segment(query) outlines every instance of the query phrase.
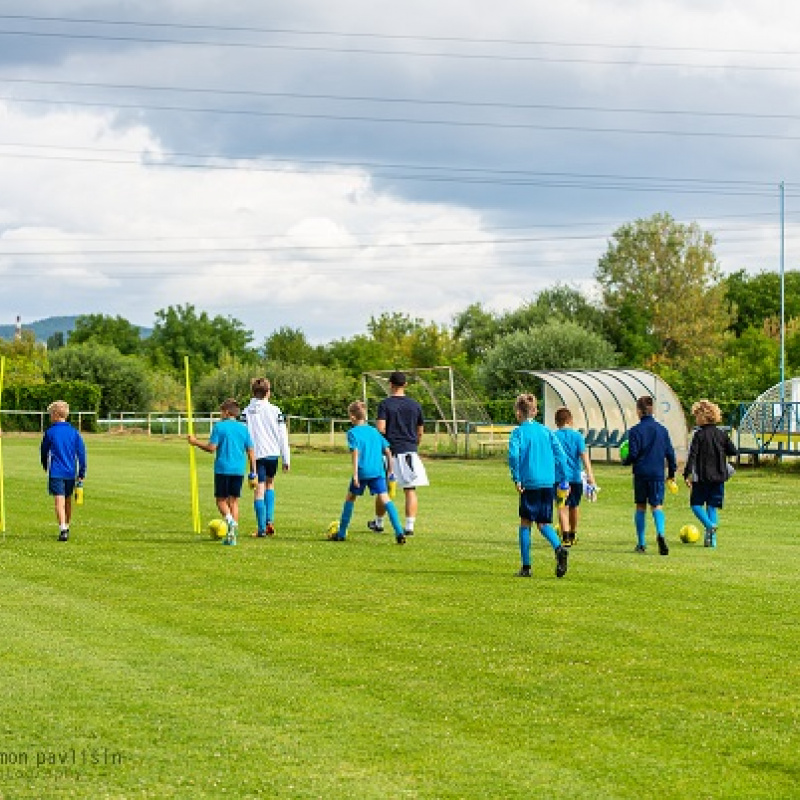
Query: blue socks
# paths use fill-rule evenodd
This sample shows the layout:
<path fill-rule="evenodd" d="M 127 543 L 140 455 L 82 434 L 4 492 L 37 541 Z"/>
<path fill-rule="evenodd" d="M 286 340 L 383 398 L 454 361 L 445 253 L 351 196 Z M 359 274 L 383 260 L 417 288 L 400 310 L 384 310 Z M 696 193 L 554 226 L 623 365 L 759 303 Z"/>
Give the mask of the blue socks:
<path fill-rule="evenodd" d="M 266 528 L 267 519 L 265 501 L 263 499 L 254 501 L 254 507 L 258 531 L 262 533 L 265 532 Z"/>
<path fill-rule="evenodd" d="M 347 530 L 351 521 L 354 509 L 354 502 L 350 501 L 345 501 L 343 505 L 339 526 L 338 538 L 342 539 L 346 538 Z"/>
<path fill-rule="evenodd" d="M 275 493 L 274 489 L 266 489 L 264 499 L 266 510 L 266 522 L 272 522 L 274 519 L 275 497 Z"/>
<path fill-rule="evenodd" d="M 704 507 L 699 505 L 692 505 L 691 509 L 696 518 L 699 520 L 704 529 L 708 529 L 714 526 L 715 524 L 711 519 L 710 509 L 708 510 L 708 514 Z M 715 518 L 716 514 L 714 514 Z"/>
<path fill-rule="evenodd" d="M 554 528 L 551 524 L 545 524 L 541 529 L 542 536 L 550 543 L 554 550 L 558 548 L 561 544 L 559 537 Z"/>
<path fill-rule="evenodd" d="M 634 515 L 634 520 L 637 538 L 639 546 L 645 547 L 646 543 L 645 532 L 645 522 L 646 520 L 645 511 L 637 509 Z"/>
<path fill-rule="evenodd" d="M 531 540 L 531 529 L 528 527 L 519 526 L 519 545 L 522 565 L 528 568 L 531 564 L 530 556 Z"/>
<path fill-rule="evenodd" d="M 661 509 L 651 511 L 658 537 L 664 537 L 665 533 L 665 518 L 664 511 Z"/>
<path fill-rule="evenodd" d="M 403 528 L 395 505 L 393 501 L 389 500 L 385 504 L 385 511 L 389 518 L 396 536 L 401 536 L 403 533 Z"/>

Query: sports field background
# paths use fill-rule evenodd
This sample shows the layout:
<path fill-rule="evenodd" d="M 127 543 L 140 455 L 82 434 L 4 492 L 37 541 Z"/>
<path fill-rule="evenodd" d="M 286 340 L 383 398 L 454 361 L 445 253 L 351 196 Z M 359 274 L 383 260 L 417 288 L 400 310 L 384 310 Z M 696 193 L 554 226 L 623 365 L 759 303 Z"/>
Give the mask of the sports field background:
<path fill-rule="evenodd" d="M 741 469 L 731 481 L 716 552 L 678 542 L 677 530 L 691 519 L 685 489 L 665 502 L 671 556 L 658 557 L 650 519 L 648 555 L 634 555 L 630 475 L 620 466 L 596 464 L 600 501 L 583 507 L 583 523 L 566 578 L 555 580 L 552 552 L 540 537 L 535 538 L 533 580 L 512 578 L 518 567 L 516 497 L 502 460 L 428 460 L 431 487 L 420 491 L 418 534 L 403 547 L 366 530 L 370 500 L 359 499 L 348 543 L 324 542 L 324 530 L 339 514 L 350 470 L 346 453 L 296 452 L 291 474 L 277 476 L 277 538 L 251 541 L 252 504 L 244 492 L 240 546 L 232 549 L 191 533 L 187 445 L 180 440 L 103 435 L 87 438 L 89 465 L 85 506 L 77 511 L 70 543 L 59 543 L 35 437 L 7 435 L 3 440 L 8 531 L 0 546 L 0 709 L 0 798 L 644 798 L 791 798 L 800 784 L 798 576 L 800 572 L 798 471 Z M 216 516 L 211 491 L 212 457 L 197 452 L 203 520 Z"/>

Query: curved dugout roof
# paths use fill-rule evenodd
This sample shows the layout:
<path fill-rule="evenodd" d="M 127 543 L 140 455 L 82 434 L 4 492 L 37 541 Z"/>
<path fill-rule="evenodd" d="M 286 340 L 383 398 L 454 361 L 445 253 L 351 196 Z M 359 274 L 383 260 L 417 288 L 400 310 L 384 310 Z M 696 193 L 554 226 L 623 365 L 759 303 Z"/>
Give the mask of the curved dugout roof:
<path fill-rule="evenodd" d="M 564 405 L 572 411 L 575 428 L 598 433 L 604 431 L 615 441 L 622 439 L 629 428 L 638 421 L 635 405 L 637 398 L 643 395 L 652 395 L 655 401 L 655 418 L 667 427 L 678 456 L 686 456 L 688 433 L 683 410 L 676 394 L 662 378 L 645 370 L 631 369 L 609 369 L 605 370 L 521 371 L 539 377 L 545 385 L 543 415 L 544 423 L 553 428 L 555 410 Z"/>

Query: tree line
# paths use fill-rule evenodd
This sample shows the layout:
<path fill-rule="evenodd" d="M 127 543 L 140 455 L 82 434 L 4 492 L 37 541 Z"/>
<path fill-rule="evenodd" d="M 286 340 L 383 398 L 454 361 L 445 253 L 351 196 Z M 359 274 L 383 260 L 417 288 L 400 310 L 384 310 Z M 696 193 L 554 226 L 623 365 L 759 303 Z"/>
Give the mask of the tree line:
<path fill-rule="evenodd" d="M 769 270 L 751 273 L 741 270 L 724 277 L 714 253 L 714 238 L 695 223 L 681 224 L 665 213 L 627 223 L 615 231 L 595 269 L 596 291 L 590 295 L 567 283 L 558 283 L 531 296 L 516 309 L 495 313 L 476 302 L 456 314 L 450 324 L 441 325 L 395 311 L 371 318 L 364 333 L 318 345 L 311 344 L 301 328 L 278 327 L 259 345 L 252 333 L 235 317 L 211 316 L 187 303 L 157 311 L 150 336 L 142 337 L 138 326 L 119 316 L 92 314 L 81 316 L 65 342 L 62 336 L 52 336 L 45 347 L 25 331 L 21 340 L 0 341 L 0 352 L 6 356 L 6 386 L 34 385 L 50 381 L 81 381 L 101 387 L 100 415 L 116 411 L 175 410 L 184 408 L 184 355 L 190 356 L 196 410 L 214 410 L 224 397 L 246 398 L 251 376 L 264 373 L 272 379 L 275 395 L 286 412 L 306 416 L 341 416 L 348 402 L 360 393 L 360 376 L 364 371 L 451 365 L 467 380 L 495 419 L 508 419 L 511 399 L 520 389 L 532 387 L 517 371 L 625 367 L 650 369 L 665 378 L 687 408 L 700 397 L 710 397 L 728 412 L 753 398 L 780 380 L 780 275 Z M 785 348 L 787 377 L 800 371 L 800 271 L 785 272 Z"/>

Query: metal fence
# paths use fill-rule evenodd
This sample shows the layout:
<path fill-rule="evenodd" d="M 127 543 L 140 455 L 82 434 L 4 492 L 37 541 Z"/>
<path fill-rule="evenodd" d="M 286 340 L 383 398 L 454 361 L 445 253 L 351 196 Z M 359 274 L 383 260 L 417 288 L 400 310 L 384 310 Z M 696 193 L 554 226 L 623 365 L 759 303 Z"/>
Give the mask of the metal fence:
<path fill-rule="evenodd" d="M 420 449 L 423 453 L 471 457 L 505 456 L 507 433 L 486 433 L 486 423 L 463 420 L 436 420 L 425 420 L 425 432 Z M 81 430 L 91 430 L 103 433 L 123 433 L 150 436 L 184 436 L 188 434 L 188 418 L 185 412 L 118 412 L 97 420 L 95 413 L 75 411 L 70 413 L 70 420 Z M 348 418 L 316 418 L 290 415 L 285 417 L 291 446 L 325 449 L 347 449 Z M 49 423 L 48 412 L 18 411 L 2 411 L 3 416 L 15 414 L 28 415 L 32 421 L 23 430 L 43 432 Z M 199 436 L 207 436 L 221 415 L 216 413 L 193 415 L 194 433 Z"/>

